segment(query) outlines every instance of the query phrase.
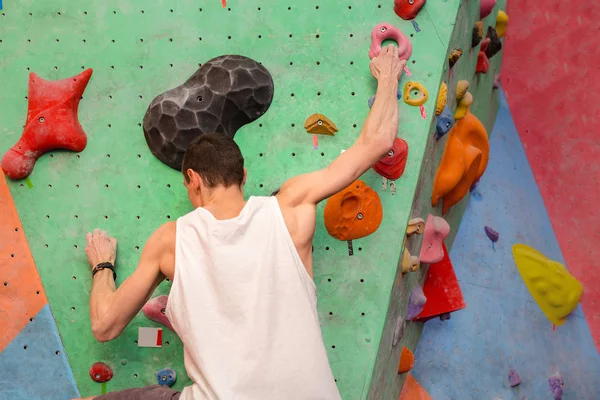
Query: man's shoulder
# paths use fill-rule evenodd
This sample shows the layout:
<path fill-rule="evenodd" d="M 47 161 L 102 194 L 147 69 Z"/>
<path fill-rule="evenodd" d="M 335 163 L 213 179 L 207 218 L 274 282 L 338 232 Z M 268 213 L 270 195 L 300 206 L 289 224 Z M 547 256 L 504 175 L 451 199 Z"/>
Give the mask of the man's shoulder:
<path fill-rule="evenodd" d="M 152 236 L 156 241 L 163 248 L 172 246 L 175 242 L 176 230 L 176 221 L 170 221 L 163 224 L 156 230 Z"/>

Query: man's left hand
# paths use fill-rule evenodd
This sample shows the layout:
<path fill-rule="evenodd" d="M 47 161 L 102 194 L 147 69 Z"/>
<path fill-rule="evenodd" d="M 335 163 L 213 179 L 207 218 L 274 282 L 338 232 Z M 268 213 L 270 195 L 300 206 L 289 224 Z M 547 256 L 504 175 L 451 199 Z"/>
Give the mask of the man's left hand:
<path fill-rule="evenodd" d="M 92 269 L 100 263 L 108 262 L 114 265 L 116 260 L 117 240 L 107 235 L 106 231 L 96 229 L 91 233 L 86 233 L 87 244 L 85 250 Z"/>

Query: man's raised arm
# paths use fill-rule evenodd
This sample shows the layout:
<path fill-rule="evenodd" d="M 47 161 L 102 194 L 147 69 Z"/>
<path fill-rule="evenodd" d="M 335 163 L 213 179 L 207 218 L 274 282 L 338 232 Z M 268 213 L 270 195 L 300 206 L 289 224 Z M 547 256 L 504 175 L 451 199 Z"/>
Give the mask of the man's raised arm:
<path fill-rule="evenodd" d="M 398 131 L 398 101 L 397 97 L 398 81 L 406 62 L 398 59 L 398 49 L 391 45 L 382 50 L 379 56 L 371 61 L 370 68 L 373 75 L 378 81 L 375 101 L 364 124 L 359 137 L 351 147 L 339 156 L 328 166 L 321 170 L 296 177 L 289 180 L 281 187 L 278 197 L 288 206 L 294 207 L 303 204 L 316 204 L 348 186 L 381 159 L 392 147 Z"/>

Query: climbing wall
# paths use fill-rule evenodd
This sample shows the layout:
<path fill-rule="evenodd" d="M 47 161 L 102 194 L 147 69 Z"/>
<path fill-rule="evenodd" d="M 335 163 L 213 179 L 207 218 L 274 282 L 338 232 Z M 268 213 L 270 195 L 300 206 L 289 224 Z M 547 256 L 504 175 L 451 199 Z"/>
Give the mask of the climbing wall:
<path fill-rule="evenodd" d="M 112 342 L 100 344 L 91 335 L 88 304 L 92 275 L 84 253 L 85 233 L 98 226 L 119 239 L 118 284 L 135 269 L 143 243 L 158 226 L 191 211 L 180 175 L 154 158 L 146 145 L 140 123 L 148 105 L 155 96 L 182 83 L 209 59 L 224 54 L 241 54 L 261 62 L 273 75 L 276 95 L 267 114 L 241 129 L 236 136 L 249 168 L 246 195 L 267 195 L 290 177 L 325 166 L 356 140 L 368 111 L 367 100 L 376 90 L 368 68 L 371 29 L 380 22 L 392 22 L 410 37 L 414 50 L 408 66 L 413 76 L 401 78 L 400 89 L 410 79 L 427 87 L 430 97 L 423 111 L 400 102 L 400 135 L 410 145 L 406 173 L 396 183 L 397 195 L 382 191 L 381 177 L 371 170 L 361 178 L 380 193 L 384 210 L 384 222 L 375 234 L 354 242 L 354 255 L 349 257 L 346 243 L 331 238 L 323 227 L 322 206 L 318 208 L 314 255 L 320 319 L 331 366 L 344 399 L 376 398 L 379 389 L 398 396 L 403 378 L 371 382 L 372 375 L 395 373 L 398 353 L 381 358 L 390 351 L 389 325 L 406 306 L 406 290 L 420 275 L 400 280 L 395 275 L 408 218 L 424 213 L 434 172 L 445 142 L 432 143 L 435 100 L 441 80 L 474 79 L 474 58 L 466 45 L 465 54 L 451 72 L 446 61 L 452 43 L 467 43 L 478 2 L 453 0 L 424 6 L 414 25 L 395 16 L 391 2 L 291 0 L 286 3 L 256 0 L 230 1 L 224 9 L 219 1 L 120 0 L 74 2 L 65 0 L 31 1 L 10 1 L 0 13 L 1 81 L 5 83 L 0 111 L 0 152 L 6 151 L 19 139 L 26 116 L 28 73 L 35 72 L 45 79 L 68 78 L 90 67 L 94 71 L 79 107 L 79 118 L 88 136 L 88 146 L 81 154 L 57 151 L 42 156 L 27 180 L 8 183 L 81 395 L 97 395 L 103 389 L 89 378 L 88 368 L 96 361 L 107 362 L 116 373 L 106 389 L 115 390 L 155 383 L 155 371 L 168 366 L 179 372 L 178 389 L 189 383 L 183 368 L 181 343 L 173 332 L 164 332 L 162 349 L 137 347 L 137 327 L 156 326 L 141 314 Z M 322 112 L 340 128 L 336 136 L 321 138 L 317 150 L 302 127 L 307 116 Z M 472 109 L 490 125 L 493 117 L 490 71 L 482 80 L 485 93 L 473 92 L 476 101 Z M 415 348 L 420 328 L 415 324 L 402 344 Z M 462 214 L 459 204 L 448 219 L 455 228 Z M 156 294 L 167 294 L 169 281 L 158 287 Z M 457 17 L 464 32 L 453 27 Z"/>
<path fill-rule="evenodd" d="M 471 34 L 465 36 L 465 32 L 471 32 L 474 22 L 480 20 L 479 15 L 480 10 L 477 2 L 461 2 L 458 7 L 444 9 L 445 3 L 436 4 L 435 8 L 426 8 L 432 20 L 437 21 L 435 28 L 440 40 L 442 48 L 446 48 L 447 55 L 438 62 L 441 73 L 440 80 L 448 85 L 448 104 L 454 114 L 456 107 L 456 86 L 459 80 L 467 80 L 474 100 L 471 110 L 480 120 L 490 136 L 499 106 L 499 93 L 494 88 L 494 77 L 500 70 L 503 55 L 502 51 L 490 59 L 490 66 L 487 74 L 475 73 L 479 46 L 471 47 Z M 404 346 L 415 352 L 423 327 L 423 322 L 406 321 L 404 327 L 404 335 L 397 345 L 393 347 L 393 340 L 398 320 L 405 320 L 410 291 L 417 284 L 423 285 L 427 270 L 425 266 L 420 272 L 401 275 L 399 269 L 395 280 L 373 376 L 370 395 L 374 399 L 396 399 L 407 374 L 398 374 L 397 369 L 401 351 Z M 444 136 L 439 140 L 435 140 L 436 118 L 430 127 L 422 165 L 412 204 L 411 218 L 418 217 L 426 218 L 427 214 L 442 215 L 441 204 L 432 209 L 431 202 L 432 185 L 449 135 Z M 445 242 L 449 249 L 452 245 L 470 197 L 468 194 L 461 202 L 452 207 L 444 217 L 450 224 L 451 232 Z M 495 27 L 497 11 L 505 8 L 506 1 L 499 0 L 490 15 L 484 19 L 484 33 L 489 26 Z M 419 255 L 422 243 L 422 235 L 416 235 L 407 240 L 406 247 L 413 255 Z M 463 49 L 463 54 L 457 63 L 450 69 L 447 61 L 450 54 L 455 49 Z M 455 13 L 455 17 L 447 18 L 451 12 Z M 482 180 L 487 179 L 484 173 Z"/>

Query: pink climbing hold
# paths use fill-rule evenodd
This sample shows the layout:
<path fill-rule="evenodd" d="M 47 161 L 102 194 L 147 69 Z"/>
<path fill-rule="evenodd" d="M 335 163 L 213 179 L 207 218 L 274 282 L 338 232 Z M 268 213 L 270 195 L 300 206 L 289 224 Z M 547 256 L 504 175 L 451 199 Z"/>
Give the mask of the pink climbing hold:
<path fill-rule="evenodd" d="M 95 382 L 102 383 L 107 382 L 112 379 L 113 375 L 112 369 L 106 364 L 102 362 L 97 362 L 92 365 L 89 371 L 90 376 Z"/>
<path fill-rule="evenodd" d="M 494 8 L 496 4 L 496 0 L 481 0 L 480 7 L 480 18 L 483 18 L 482 19 L 486 17 L 491 13 Z"/>
<path fill-rule="evenodd" d="M 174 332 L 174 328 L 168 319 L 165 313 L 166 308 L 168 300 L 168 296 L 163 295 L 154 298 L 150 300 L 142 307 L 142 311 L 146 316 L 148 318 L 153 321 L 161 324 Z"/>
<path fill-rule="evenodd" d="M 427 220 L 423 235 L 423 241 L 420 254 L 420 263 L 431 264 L 439 262 L 444 258 L 443 242 L 450 232 L 450 226 L 443 218 L 429 214 Z"/>
<path fill-rule="evenodd" d="M 369 58 L 372 59 L 376 57 L 380 54 L 382 47 L 382 42 L 387 39 L 392 39 L 398 44 L 399 54 L 399 59 L 404 60 L 408 60 L 412 53 L 412 46 L 410 41 L 405 34 L 393 25 L 386 23 L 380 23 L 372 30 L 371 37 L 371 44 L 369 52 Z"/>

